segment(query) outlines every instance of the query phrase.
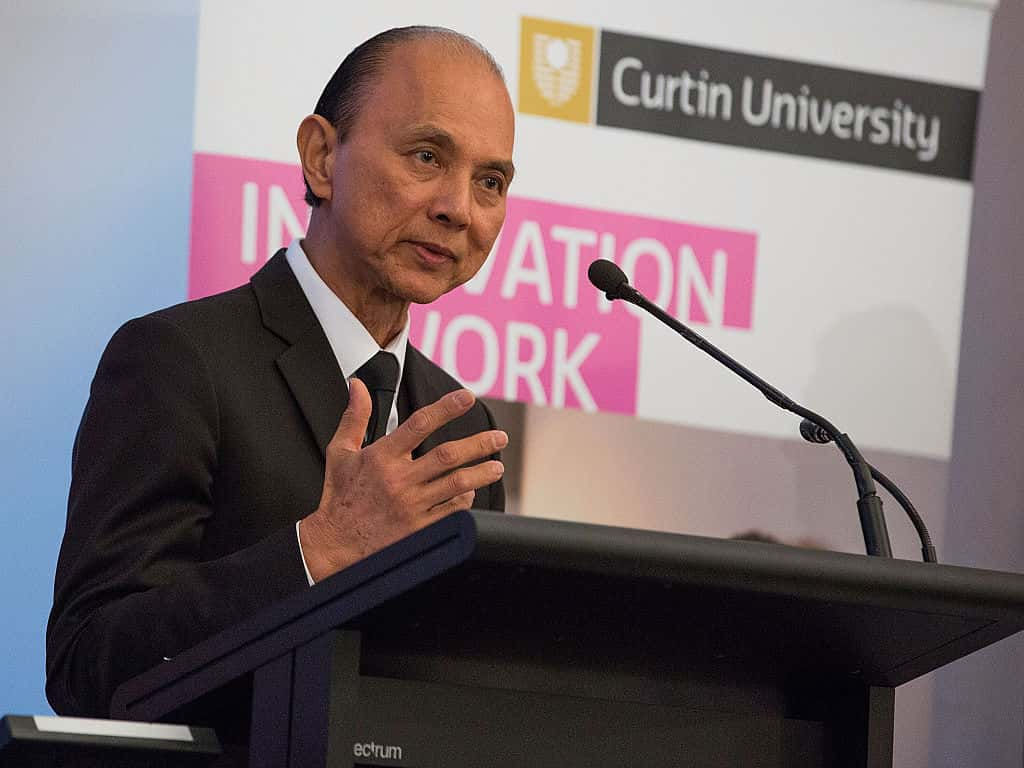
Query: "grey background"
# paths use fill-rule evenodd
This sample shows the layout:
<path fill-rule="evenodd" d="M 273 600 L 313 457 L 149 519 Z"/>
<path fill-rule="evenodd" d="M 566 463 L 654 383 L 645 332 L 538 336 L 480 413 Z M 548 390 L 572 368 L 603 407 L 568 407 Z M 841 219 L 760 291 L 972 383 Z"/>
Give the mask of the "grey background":
<path fill-rule="evenodd" d="M 1024 572 L 1024 344 L 1024 185 L 1024 2 L 1003 0 L 993 21 L 986 85 L 981 103 L 975 176 L 975 196 L 966 287 L 944 553 L 947 562 Z M 1019 635 L 937 674 L 935 721 L 930 764 L 954 766 L 1009 766 L 1022 764 L 1022 718 L 1024 714 L 1024 639 Z"/>

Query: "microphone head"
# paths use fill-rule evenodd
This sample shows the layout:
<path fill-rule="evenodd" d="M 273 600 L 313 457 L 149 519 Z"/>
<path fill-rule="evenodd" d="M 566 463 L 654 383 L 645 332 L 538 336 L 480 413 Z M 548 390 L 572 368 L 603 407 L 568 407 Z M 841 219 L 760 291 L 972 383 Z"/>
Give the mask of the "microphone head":
<path fill-rule="evenodd" d="M 623 286 L 628 286 L 628 279 L 623 271 L 613 262 L 603 259 L 598 259 L 591 263 L 588 269 L 588 277 L 591 283 L 599 290 L 605 293 L 609 299 L 620 298 L 620 292 Z"/>

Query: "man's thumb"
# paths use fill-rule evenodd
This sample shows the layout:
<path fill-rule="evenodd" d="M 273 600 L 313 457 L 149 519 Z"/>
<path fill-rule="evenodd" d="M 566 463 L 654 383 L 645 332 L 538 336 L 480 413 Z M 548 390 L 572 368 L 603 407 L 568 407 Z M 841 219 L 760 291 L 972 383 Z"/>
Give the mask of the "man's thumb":
<path fill-rule="evenodd" d="M 356 378 L 351 378 L 349 384 L 349 399 L 348 404 L 341 418 L 333 440 L 343 449 L 351 451 L 358 451 L 362 447 L 372 410 L 372 402 L 368 391 L 364 383 Z"/>

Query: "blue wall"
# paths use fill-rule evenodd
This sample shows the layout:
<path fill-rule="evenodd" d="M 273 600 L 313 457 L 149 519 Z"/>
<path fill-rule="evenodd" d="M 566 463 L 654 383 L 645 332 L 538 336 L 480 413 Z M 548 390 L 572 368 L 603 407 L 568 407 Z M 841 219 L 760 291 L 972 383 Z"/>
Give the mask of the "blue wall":
<path fill-rule="evenodd" d="M 49 710 L 43 694 L 43 641 L 57 552 L 64 525 L 71 445 L 98 358 L 113 330 L 130 316 L 185 299 L 186 290 L 192 125 L 199 2 L 64 1 L 22 2 L 8 0 L 0 11 L 0 81 L 4 118 L 0 123 L 4 173 L 0 202 L 0 229 L 4 237 L 0 306 L 5 352 L 0 377 L 0 565 L 0 603 L 4 617 L 0 630 L 0 713 L 41 713 Z"/>

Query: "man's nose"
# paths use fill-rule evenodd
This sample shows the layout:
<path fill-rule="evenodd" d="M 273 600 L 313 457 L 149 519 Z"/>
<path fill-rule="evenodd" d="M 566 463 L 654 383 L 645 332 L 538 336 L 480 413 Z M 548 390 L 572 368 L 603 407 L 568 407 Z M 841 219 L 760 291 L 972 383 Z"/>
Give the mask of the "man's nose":
<path fill-rule="evenodd" d="M 470 225 L 472 216 L 472 181 L 464 178 L 458 178 L 454 175 L 443 180 L 436 189 L 437 193 L 432 201 L 429 212 L 431 218 L 447 227 L 457 229 L 465 229 Z"/>

